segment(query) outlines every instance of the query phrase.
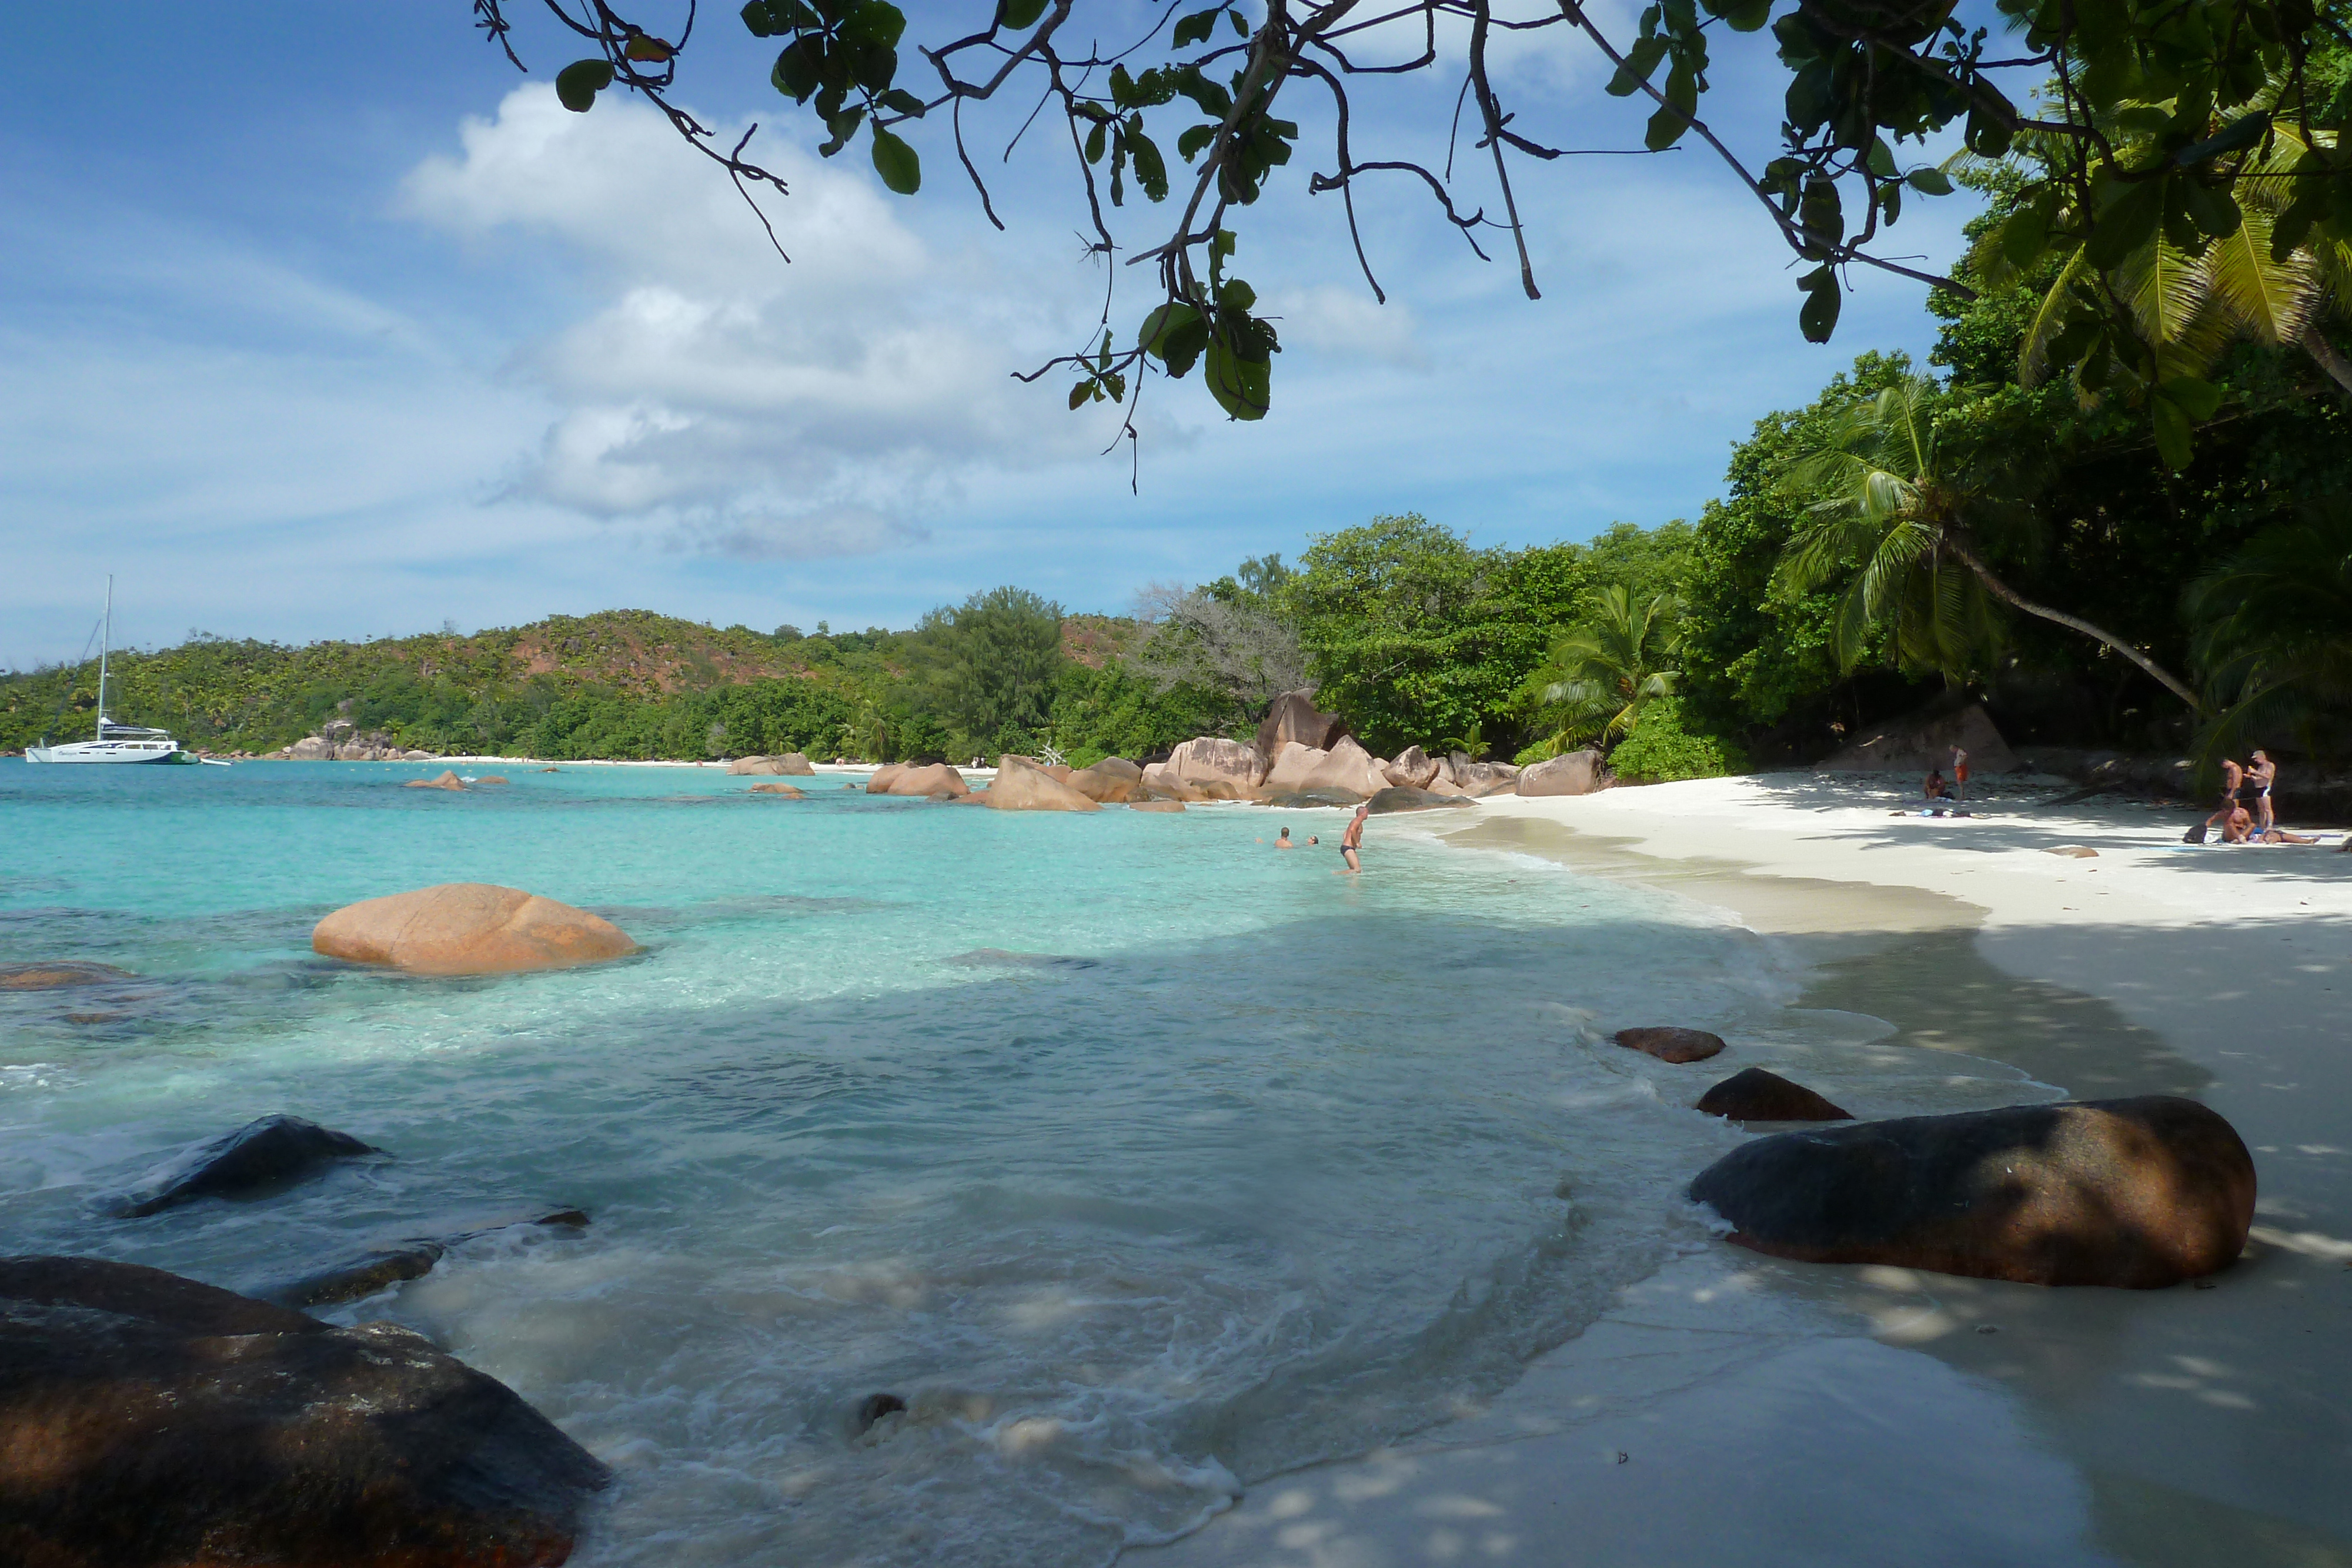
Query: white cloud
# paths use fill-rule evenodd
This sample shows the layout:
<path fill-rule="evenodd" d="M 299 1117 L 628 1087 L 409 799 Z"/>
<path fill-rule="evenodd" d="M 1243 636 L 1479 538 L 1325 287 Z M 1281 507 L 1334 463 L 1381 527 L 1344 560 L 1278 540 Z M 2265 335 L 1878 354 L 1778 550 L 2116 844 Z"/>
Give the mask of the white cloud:
<path fill-rule="evenodd" d="M 617 101 L 575 116 L 536 86 L 510 93 L 495 119 L 467 123 L 458 157 L 427 160 L 406 181 L 404 205 L 411 214 L 473 237 L 513 227 L 558 236 L 585 261 L 606 303 L 518 355 L 517 365 L 561 410 L 511 490 L 602 517 L 646 521 L 679 548 L 766 559 L 795 559 L 886 548 L 926 537 L 922 528 L 978 469 L 1033 467 L 1089 451 L 1088 436 L 1007 374 L 1011 364 L 1038 362 L 1075 340 L 1054 287 L 1013 289 L 985 256 L 937 254 L 900 222 L 876 183 L 853 166 L 829 166 L 786 144 L 764 152 L 793 193 L 766 204 L 793 261 L 780 260 L 723 174 L 698 162 L 652 111 Z"/>

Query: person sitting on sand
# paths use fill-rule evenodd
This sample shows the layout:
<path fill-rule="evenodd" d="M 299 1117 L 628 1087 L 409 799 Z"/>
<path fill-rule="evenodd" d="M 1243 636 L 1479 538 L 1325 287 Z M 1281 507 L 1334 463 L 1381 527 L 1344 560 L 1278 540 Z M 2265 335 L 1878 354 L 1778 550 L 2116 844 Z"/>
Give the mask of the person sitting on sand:
<path fill-rule="evenodd" d="M 1344 873 L 1355 873 L 1360 871 L 1360 841 L 1369 812 L 1369 801 L 1360 805 L 1345 831 L 1339 847 L 1344 864 Z"/>
<path fill-rule="evenodd" d="M 2231 800 L 2222 825 L 2222 841 L 2226 844 L 2243 844 L 2248 842 L 2252 830 L 2252 817 L 2243 804 Z"/>
<path fill-rule="evenodd" d="M 2240 765 L 2232 759 L 2224 758 L 2221 763 L 2224 787 L 2219 809 L 2205 820 L 2204 829 L 2209 832 L 2218 825 L 2223 826 L 2226 836 L 2226 821 L 2238 804 L 2243 774 Z"/>
<path fill-rule="evenodd" d="M 1278 850 L 1289 850 L 1295 847 L 1290 836 L 1290 831 L 1286 826 L 1281 829 L 1274 847 Z"/>
<path fill-rule="evenodd" d="M 1940 770 L 1931 768 L 1923 786 L 1923 796 L 1929 800 L 1953 799 L 1951 790 L 1946 782 Z"/>

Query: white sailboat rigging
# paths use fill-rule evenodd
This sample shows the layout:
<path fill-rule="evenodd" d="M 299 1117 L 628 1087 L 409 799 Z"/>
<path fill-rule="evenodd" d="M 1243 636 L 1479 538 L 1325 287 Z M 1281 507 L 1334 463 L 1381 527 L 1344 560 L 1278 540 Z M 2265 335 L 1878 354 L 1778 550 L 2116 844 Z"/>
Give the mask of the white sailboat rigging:
<path fill-rule="evenodd" d="M 49 764 L 112 764 L 186 765 L 213 761 L 184 750 L 167 730 L 118 724 L 106 713 L 113 578 L 109 574 L 94 739 L 49 745 L 46 737 L 41 744 L 26 747 L 27 762 Z"/>

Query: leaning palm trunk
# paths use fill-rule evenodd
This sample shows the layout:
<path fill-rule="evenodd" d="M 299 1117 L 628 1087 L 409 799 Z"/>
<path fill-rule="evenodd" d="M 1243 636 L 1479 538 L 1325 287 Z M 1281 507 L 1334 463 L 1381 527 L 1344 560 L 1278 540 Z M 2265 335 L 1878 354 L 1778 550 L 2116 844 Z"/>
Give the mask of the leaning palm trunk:
<path fill-rule="evenodd" d="M 1941 546 L 1972 571 L 1995 598 L 2019 611 L 2089 636 L 2120 654 L 2179 698 L 2195 712 L 2203 706 L 2193 690 L 2139 651 L 2115 635 L 2081 618 L 2024 598 L 2004 584 L 1969 547 L 1947 535 Z"/>

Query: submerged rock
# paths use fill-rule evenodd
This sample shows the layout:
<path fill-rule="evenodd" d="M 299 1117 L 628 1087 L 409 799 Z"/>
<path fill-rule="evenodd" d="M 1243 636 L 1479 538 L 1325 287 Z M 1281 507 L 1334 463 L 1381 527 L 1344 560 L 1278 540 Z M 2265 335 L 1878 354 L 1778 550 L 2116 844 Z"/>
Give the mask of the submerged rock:
<path fill-rule="evenodd" d="M 0 990 L 41 990 L 72 988 L 135 978 L 132 973 L 110 965 L 79 961 L 50 961 L 0 965 Z"/>
<path fill-rule="evenodd" d="M 1415 811 L 1435 809 L 1467 808 L 1473 803 L 1467 797 L 1431 792 L 1420 789 L 1392 786 L 1371 796 L 1369 802 L 1370 814 L 1377 815 Z"/>
<path fill-rule="evenodd" d="M 1177 800 L 1139 800 L 1128 802 L 1129 810 L 1153 812 L 1182 812 L 1186 809 L 1184 803 Z"/>
<path fill-rule="evenodd" d="M 805 799 L 804 791 L 794 786 L 780 782 L 769 782 L 751 786 L 749 793 L 777 796 L 782 798 L 795 800 Z"/>
<path fill-rule="evenodd" d="M 314 952 L 362 964 L 385 965 L 413 973 L 446 976 L 509 973 L 562 967 L 620 957 L 637 951 L 636 944 L 612 924 L 585 911 L 520 890 L 487 884 L 452 883 L 369 900 L 335 911 L 319 923 L 312 936 Z"/>
<path fill-rule="evenodd" d="M 508 785 L 510 781 L 504 776 L 496 774 L 478 778 L 473 781 L 478 786 L 497 785 Z"/>
<path fill-rule="evenodd" d="M 562 1209 L 530 1219 L 483 1227 L 442 1239 L 415 1239 L 375 1249 L 268 1291 L 263 1299 L 291 1307 L 328 1305 L 362 1299 L 401 1281 L 426 1276 L 452 1247 L 495 1231 L 523 1226 L 539 1227 L 576 1234 L 588 1224 L 588 1215 L 578 1209 Z"/>
<path fill-rule="evenodd" d="M 1721 1052 L 1727 1046 L 1722 1038 L 1708 1031 L 1677 1027 L 1640 1027 L 1618 1030 L 1613 1038 L 1617 1045 L 1644 1052 L 1670 1063 L 1685 1063 L 1708 1059 Z"/>
<path fill-rule="evenodd" d="M 1070 956 L 1027 953 L 992 948 L 982 948 L 951 956 L 947 961 L 960 966 L 1048 969 L 1087 969 L 1100 967 L 1097 959 Z"/>
<path fill-rule="evenodd" d="M 331 1161 L 383 1152 L 360 1139 L 297 1116 L 279 1114 L 262 1117 L 226 1134 L 191 1146 L 151 1171 L 129 1191 L 103 1203 L 104 1211 L 121 1218 L 142 1218 L 203 1197 L 235 1195 L 296 1180 Z"/>
<path fill-rule="evenodd" d="M 505 1386 L 436 1349 L 418 1333 L 388 1322 L 338 1329 L 302 1314 L 152 1269 L 82 1258 L 0 1259 L 0 1562 L 37 1568 L 184 1568 L 198 1564 L 328 1565 L 340 1568 L 551 1568 L 571 1554 L 586 1496 L 608 1483 L 606 1469 Z"/>
<path fill-rule="evenodd" d="M 1364 801 L 1364 797 L 1351 790 L 1332 788 L 1289 791 L 1271 797 L 1265 803 L 1271 806 L 1286 809 L 1350 808 Z"/>
<path fill-rule="evenodd" d="M 1742 1121 L 1796 1121 L 1817 1122 L 1852 1120 L 1852 1115 L 1816 1092 L 1760 1068 L 1750 1067 L 1709 1088 L 1696 1103 L 1696 1109 L 1704 1113 Z"/>
<path fill-rule="evenodd" d="M 1773 1134 L 1745 1145 L 1702 1172 L 1688 1190 L 1736 1227 L 1730 1240 L 1761 1252 L 1808 1261 L 1885 1264 L 2027 1283 L 2159 1288 L 2221 1270 L 2243 1251 L 2253 1213 L 2257 1177 L 2248 1149 L 2227 1121 L 2200 1103 L 2168 1095 L 2024 1106 Z"/>
<path fill-rule="evenodd" d="M 433 789 L 462 792 L 467 786 L 451 770 L 446 769 L 439 775 L 431 780 L 415 779 L 406 781 L 402 787 L 411 789 Z"/>

